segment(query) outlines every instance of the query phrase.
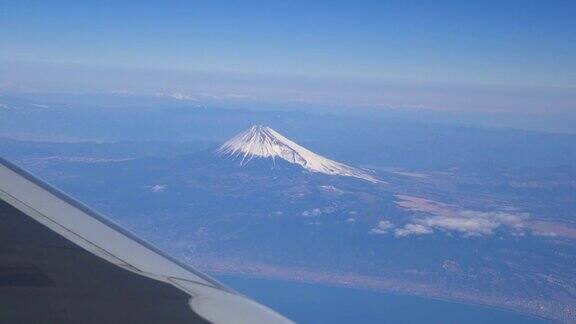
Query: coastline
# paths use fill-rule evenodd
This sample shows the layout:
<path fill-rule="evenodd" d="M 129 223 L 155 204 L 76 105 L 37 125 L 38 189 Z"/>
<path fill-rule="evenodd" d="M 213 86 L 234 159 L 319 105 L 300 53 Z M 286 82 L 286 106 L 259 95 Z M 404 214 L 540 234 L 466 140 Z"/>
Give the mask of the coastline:
<path fill-rule="evenodd" d="M 208 262 L 204 261 L 191 263 L 196 267 L 214 276 L 229 276 L 248 279 L 272 280 L 325 286 L 330 287 L 348 288 L 381 293 L 388 293 L 421 298 L 503 311 L 531 317 L 542 320 L 564 322 L 569 323 L 574 321 L 569 314 L 559 313 L 550 308 L 539 307 L 537 302 L 521 304 L 521 301 L 508 298 L 469 294 L 458 292 L 447 292 L 442 287 L 423 284 L 404 282 L 400 280 L 387 278 L 379 278 L 354 274 L 340 274 L 289 268 L 279 268 L 261 264 Z M 550 302 L 551 306 L 555 304 Z"/>

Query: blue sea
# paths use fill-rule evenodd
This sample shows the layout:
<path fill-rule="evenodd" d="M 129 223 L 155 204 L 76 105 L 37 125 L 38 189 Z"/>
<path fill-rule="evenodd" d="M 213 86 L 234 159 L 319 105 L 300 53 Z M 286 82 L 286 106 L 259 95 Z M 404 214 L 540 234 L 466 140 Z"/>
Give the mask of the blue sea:
<path fill-rule="evenodd" d="M 291 282 L 279 280 L 249 278 L 230 276 L 217 276 L 220 281 L 242 293 L 270 307 L 298 323 L 331 324 L 368 323 L 405 323 L 478 324 L 483 323 L 521 324 L 551 323 L 545 320 L 504 310 L 413 296 L 323 285 Z"/>

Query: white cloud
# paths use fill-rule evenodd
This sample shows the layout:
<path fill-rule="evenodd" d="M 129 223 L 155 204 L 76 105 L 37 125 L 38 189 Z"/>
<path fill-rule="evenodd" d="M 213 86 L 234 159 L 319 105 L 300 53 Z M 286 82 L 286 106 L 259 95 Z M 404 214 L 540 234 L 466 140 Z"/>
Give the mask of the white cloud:
<path fill-rule="evenodd" d="M 494 229 L 495 229 L 501 225 L 497 222 L 488 219 L 479 217 L 477 218 L 473 217 L 469 218 L 456 218 L 436 216 L 417 220 L 420 224 L 429 228 L 436 228 L 444 230 L 478 234 L 492 234 Z"/>
<path fill-rule="evenodd" d="M 396 196 L 401 199 L 397 204 L 401 207 L 405 209 L 427 214 L 429 216 L 422 216 L 414 219 L 412 223 L 407 225 L 419 225 L 419 228 L 411 227 L 411 229 L 423 232 L 425 228 L 430 233 L 437 230 L 448 232 L 458 232 L 468 236 L 490 235 L 494 233 L 497 228 L 506 227 L 513 230 L 516 235 L 522 232 L 526 225 L 529 214 L 525 213 L 495 212 L 486 212 L 470 210 L 464 210 L 456 206 L 421 198 L 403 195 Z M 397 236 L 404 236 L 416 233 L 409 230 L 400 229 L 396 231 Z"/>
<path fill-rule="evenodd" d="M 372 234 L 384 234 L 388 233 L 389 230 L 395 227 L 395 225 L 388 221 L 384 220 L 385 221 L 380 221 L 375 227 L 369 230 L 369 233 Z"/>
<path fill-rule="evenodd" d="M 322 210 L 319 208 L 315 208 L 313 209 L 304 211 L 303 213 L 302 211 L 302 216 L 307 217 L 316 217 L 321 215 L 322 214 Z"/>
<path fill-rule="evenodd" d="M 436 230 L 451 232 L 459 232 L 467 236 L 491 235 L 497 229 L 503 226 L 511 227 L 515 230 L 522 230 L 524 219 L 528 218 L 528 214 L 514 214 L 499 212 L 484 212 L 465 210 L 448 216 L 444 215 L 435 215 L 413 219 L 413 223 L 408 224 L 403 228 L 395 230 L 395 236 L 400 237 L 411 235 L 429 234 Z"/>
<path fill-rule="evenodd" d="M 252 99 L 252 100 L 256 99 L 256 98 L 250 95 L 239 93 L 226 93 L 224 96 L 224 97 L 234 99 Z"/>
<path fill-rule="evenodd" d="M 488 235 L 493 234 L 496 229 L 502 226 L 511 227 L 515 229 L 521 229 L 523 225 L 523 221 L 528 218 L 528 214 L 514 214 L 502 212 L 483 212 L 468 210 L 463 210 L 449 216 L 442 215 L 438 215 L 417 219 L 416 222 L 429 228 L 434 228 L 447 231 L 454 231 L 473 236 L 482 235 Z"/>
<path fill-rule="evenodd" d="M 157 92 L 153 95 L 156 97 L 165 97 L 172 98 L 177 100 L 188 101 L 192 101 L 196 99 L 192 96 L 187 94 L 177 92 L 169 93 Z"/>
<path fill-rule="evenodd" d="M 533 231 L 532 234 L 534 235 L 548 237 L 556 237 L 557 235 L 556 233 L 552 232 L 547 232 Z"/>
<path fill-rule="evenodd" d="M 135 92 L 123 89 L 119 89 L 121 90 L 114 90 L 110 91 L 111 94 L 120 95 L 135 95 Z"/>
<path fill-rule="evenodd" d="M 411 235 L 420 235 L 433 233 L 433 230 L 430 228 L 420 224 L 406 224 L 403 228 L 395 229 L 394 233 L 396 237 L 403 237 Z"/>
<path fill-rule="evenodd" d="M 328 192 L 332 192 L 338 194 L 342 194 L 344 191 L 335 187 L 336 186 L 330 185 L 323 185 L 319 187 Z"/>
<path fill-rule="evenodd" d="M 163 192 L 166 190 L 166 187 L 167 186 L 158 184 L 153 186 L 150 189 L 151 191 L 156 193 Z"/>
<path fill-rule="evenodd" d="M 304 211 L 300 214 L 305 217 L 316 217 L 320 216 L 324 214 L 329 214 L 334 212 L 338 209 L 337 208 L 332 206 L 326 206 L 328 207 L 319 208 L 315 208 L 308 210 Z"/>
<path fill-rule="evenodd" d="M 346 220 L 347 223 L 352 223 L 350 224 L 356 223 L 356 219 L 351 217 L 347 219 Z"/>

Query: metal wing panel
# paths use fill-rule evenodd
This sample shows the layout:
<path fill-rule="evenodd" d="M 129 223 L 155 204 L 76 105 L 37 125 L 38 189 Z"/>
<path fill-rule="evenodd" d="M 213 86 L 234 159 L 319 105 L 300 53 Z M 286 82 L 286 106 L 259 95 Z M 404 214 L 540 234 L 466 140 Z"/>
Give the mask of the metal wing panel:
<path fill-rule="evenodd" d="M 84 323 L 209 323 L 188 307 L 190 295 L 166 283 L 148 278 L 123 269 L 71 243 L 57 233 L 53 232 L 7 203 L 0 200 L 0 323 L 28 324 L 37 323 L 57 323 L 61 324 Z"/>
<path fill-rule="evenodd" d="M 87 260 L 94 259 L 112 268 L 98 273 L 100 280 L 106 280 L 106 274 L 110 276 L 117 271 L 134 276 L 133 282 L 143 278 L 151 282 L 143 286 L 163 284 L 180 294 L 184 293 L 190 301 L 190 305 L 186 305 L 190 314 L 197 323 L 197 313 L 214 323 L 290 323 L 290 321 L 261 305 L 253 302 L 198 271 L 168 256 L 99 214 L 5 160 L 0 159 L 0 197 L 5 215 L 18 215 L 14 217 L 6 216 L 2 224 L 5 235 L 0 240 L 3 244 L 1 252 L 7 249 L 6 255 L 11 255 L 12 259 L 0 254 L 0 283 L 3 266 L 6 273 L 23 272 L 21 276 L 41 280 L 43 271 L 35 272 L 38 268 L 32 257 L 20 268 L 11 268 L 10 263 L 17 254 L 18 247 L 22 248 L 24 260 L 27 253 L 52 257 L 36 259 L 43 260 L 43 268 L 74 269 L 80 284 L 85 276 L 82 272 L 95 274 L 86 264 Z M 93 293 L 103 291 L 90 286 L 79 285 L 81 293 L 92 298 Z M 8 235 L 10 228 L 19 230 L 21 236 Z M 77 309 L 86 304 L 79 299 L 71 309 Z M 45 241 L 43 231 L 50 234 L 51 240 Z M 135 295 L 128 295 L 118 300 L 131 300 Z M 158 303 L 162 304 L 163 294 L 158 294 Z M 58 244 L 54 243 L 53 235 L 59 238 Z M 56 250 L 50 250 L 46 246 L 57 246 Z M 29 225 L 21 227 L 22 220 Z M 58 260 L 68 266 L 58 265 Z M 116 307 L 112 311 L 118 311 L 123 308 Z M 144 304 L 155 305 L 146 300 Z M 76 286 L 69 282 L 68 287 Z M 138 284 L 131 288 L 137 290 Z M 111 289 L 117 293 L 122 290 Z M 135 301 L 130 307 L 138 305 Z M 125 287 L 126 292 L 132 291 Z M 97 295 L 104 298 L 105 294 Z M 111 287 L 116 287 L 114 281 Z M 117 284 L 122 287 L 122 281 Z M 68 258 L 61 258 L 66 254 Z"/>

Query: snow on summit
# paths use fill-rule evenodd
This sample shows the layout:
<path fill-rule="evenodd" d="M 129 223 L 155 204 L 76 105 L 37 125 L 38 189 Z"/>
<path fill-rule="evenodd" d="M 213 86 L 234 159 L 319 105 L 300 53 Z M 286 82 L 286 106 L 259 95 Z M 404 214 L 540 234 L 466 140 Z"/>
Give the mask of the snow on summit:
<path fill-rule="evenodd" d="M 280 134 L 271 128 L 264 126 L 256 125 L 243 132 L 238 134 L 226 142 L 217 149 L 216 153 L 221 156 L 225 155 L 237 158 L 241 158 L 241 165 L 244 165 L 254 158 L 270 158 L 274 159 L 279 158 L 298 165 L 312 172 L 317 172 L 332 175 L 348 176 L 363 179 L 372 182 L 380 182 L 367 171 L 349 166 L 329 159 L 319 155 L 299 145 Z"/>

